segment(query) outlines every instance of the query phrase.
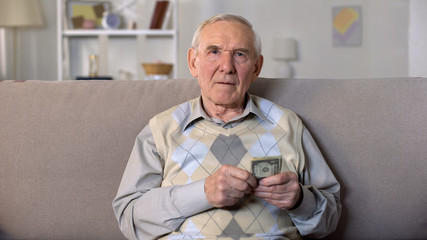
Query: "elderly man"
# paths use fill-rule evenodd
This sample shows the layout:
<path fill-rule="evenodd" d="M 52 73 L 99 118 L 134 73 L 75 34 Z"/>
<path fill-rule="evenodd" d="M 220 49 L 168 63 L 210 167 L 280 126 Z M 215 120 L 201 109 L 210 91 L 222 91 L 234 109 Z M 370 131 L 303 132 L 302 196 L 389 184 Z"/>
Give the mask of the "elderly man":
<path fill-rule="evenodd" d="M 194 35 L 192 46 L 188 52 L 188 64 L 192 75 L 197 78 L 201 89 L 201 96 L 165 111 L 153 117 L 137 138 L 116 197 L 112 203 L 121 230 L 128 239 L 199 239 L 203 238 L 252 239 L 299 239 L 303 236 L 322 237 L 335 230 L 341 211 L 340 196 L 340 185 L 330 170 L 308 131 L 294 113 L 265 99 L 247 93 L 250 86 L 259 76 L 263 63 L 260 40 L 248 21 L 239 16 L 225 14 L 212 17 L 201 24 Z M 273 160 L 272 165 L 279 166 L 279 171 L 260 179 L 256 179 L 250 165 L 257 158 Z M 269 172 L 271 167 L 268 163 L 262 169 Z"/>

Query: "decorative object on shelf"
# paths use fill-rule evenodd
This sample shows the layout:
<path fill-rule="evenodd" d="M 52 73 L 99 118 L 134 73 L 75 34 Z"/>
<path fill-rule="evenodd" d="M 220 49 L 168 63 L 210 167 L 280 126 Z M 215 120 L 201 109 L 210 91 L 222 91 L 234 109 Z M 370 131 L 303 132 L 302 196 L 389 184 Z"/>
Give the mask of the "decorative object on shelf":
<path fill-rule="evenodd" d="M 93 78 L 98 76 L 98 72 L 99 68 L 98 63 L 98 56 L 93 54 L 92 53 L 89 57 L 89 77 L 91 77 Z"/>
<path fill-rule="evenodd" d="M 96 28 L 96 24 L 95 20 L 84 19 L 82 24 L 82 28 L 85 29 L 94 29 Z"/>
<path fill-rule="evenodd" d="M 103 14 L 103 19 L 102 24 L 104 29 L 117 29 L 121 27 L 122 23 L 122 18 L 120 14 L 119 13 L 127 10 L 132 6 L 136 4 L 137 0 L 128 0 L 128 1 L 121 5 L 116 9 L 112 11 L 105 11 Z M 136 22 L 132 20 L 128 22 L 128 29 L 136 29 Z"/>
<path fill-rule="evenodd" d="M 297 53 L 296 40 L 292 38 L 280 38 L 278 37 L 274 39 L 273 46 L 273 58 L 278 61 L 276 68 L 276 77 L 285 78 L 289 78 L 294 76 L 294 72 L 292 66 L 288 62 L 297 59 Z"/>
<path fill-rule="evenodd" d="M 146 79 L 149 80 L 159 80 L 168 79 L 173 66 L 173 64 L 158 62 L 154 63 L 143 63 L 142 65 L 145 71 L 147 76 Z"/>
<path fill-rule="evenodd" d="M 123 20 L 123 27 L 127 27 L 127 29 L 136 29 L 138 20 L 139 19 L 141 18 L 141 13 L 135 10 L 133 7 L 138 1 L 139 0 L 130 0 L 126 1 L 122 0 L 125 2 L 118 6 L 114 12 L 115 13 L 120 14 L 120 15 Z M 127 21 L 127 24 L 124 23 Z"/>
<path fill-rule="evenodd" d="M 128 81 L 133 80 L 133 73 L 129 71 L 120 69 L 119 72 L 119 80 Z"/>
<path fill-rule="evenodd" d="M 112 80 L 114 79 L 110 76 L 102 76 L 92 77 L 82 76 L 78 76 L 77 75 L 76 80 Z"/>
<path fill-rule="evenodd" d="M 39 0 L 0 0 L 0 27 L 11 27 L 13 30 L 13 70 L 14 68 L 13 76 L 14 80 L 17 80 L 17 55 L 17 35 L 16 28 L 21 27 L 42 27 L 44 24 L 41 6 Z M 2 52 L 2 60 L 5 59 L 5 52 Z M 4 39 L 1 41 L 4 42 Z"/>
<path fill-rule="evenodd" d="M 157 0 L 153 13 L 150 25 L 150 29 L 160 29 L 163 27 L 163 23 L 167 14 L 166 14 L 168 10 L 169 5 L 169 1 L 167 0 Z"/>
<path fill-rule="evenodd" d="M 118 29 L 121 25 L 121 16 L 115 13 L 105 11 L 103 14 L 103 16 L 102 25 L 104 29 Z"/>
<path fill-rule="evenodd" d="M 137 23 L 134 21 L 128 21 L 127 28 L 127 29 L 132 30 L 138 29 L 137 28 Z"/>
<path fill-rule="evenodd" d="M 107 12 L 111 10 L 111 3 L 108 1 L 67 1 L 67 12 L 69 27 L 71 29 L 84 29 L 84 21 L 95 21 L 95 28 L 102 28 L 102 24 L 103 16 L 104 12 Z"/>

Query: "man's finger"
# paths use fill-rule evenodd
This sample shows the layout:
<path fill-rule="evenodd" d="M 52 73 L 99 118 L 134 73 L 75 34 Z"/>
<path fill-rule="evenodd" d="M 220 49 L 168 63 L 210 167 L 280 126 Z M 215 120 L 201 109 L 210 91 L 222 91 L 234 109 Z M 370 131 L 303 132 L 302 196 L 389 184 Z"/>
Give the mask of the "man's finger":
<path fill-rule="evenodd" d="M 273 176 L 267 177 L 260 180 L 259 185 L 264 186 L 270 186 L 286 184 L 292 181 L 298 181 L 298 179 L 297 175 L 293 172 L 283 172 Z"/>
<path fill-rule="evenodd" d="M 256 188 L 258 183 L 254 176 L 249 172 L 243 169 L 231 166 L 229 166 L 230 176 L 245 182 L 248 184 L 249 184 L 250 188 Z"/>

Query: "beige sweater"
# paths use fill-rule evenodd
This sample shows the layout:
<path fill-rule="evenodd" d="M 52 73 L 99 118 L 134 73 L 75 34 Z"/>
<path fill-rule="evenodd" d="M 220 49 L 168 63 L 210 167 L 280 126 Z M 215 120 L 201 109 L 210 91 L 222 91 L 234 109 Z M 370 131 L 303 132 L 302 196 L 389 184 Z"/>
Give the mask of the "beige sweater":
<path fill-rule="evenodd" d="M 254 96 L 250 96 L 255 104 L 270 121 L 265 121 L 255 117 L 249 117 L 244 122 L 233 128 L 225 129 L 205 120 L 200 120 L 192 125 L 185 125 L 187 118 L 196 105 L 198 98 L 170 109 L 158 115 L 149 122 L 160 156 L 165 159 L 164 176 L 161 186 L 182 185 L 203 179 L 215 172 L 221 165 L 228 164 L 250 171 L 250 160 L 255 157 L 273 156 L 282 155 L 284 162 L 282 166 L 282 171 L 293 171 L 300 174 L 304 166 L 304 156 L 301 144 L 301 136 L 303 128 L 301 120 L 292 112 L 267 100 Z M 286 212 L 258 198 L 251 196 L 243 200 L 238 205 L 228 209 L 214 209 L 189 217 L 178 230 L 165 238 L 191 236 L 195 238 L 215 238 L 245 236 L 249 238 L 283 236 L 291 238 L 299 238 L 297 229 Z"/>

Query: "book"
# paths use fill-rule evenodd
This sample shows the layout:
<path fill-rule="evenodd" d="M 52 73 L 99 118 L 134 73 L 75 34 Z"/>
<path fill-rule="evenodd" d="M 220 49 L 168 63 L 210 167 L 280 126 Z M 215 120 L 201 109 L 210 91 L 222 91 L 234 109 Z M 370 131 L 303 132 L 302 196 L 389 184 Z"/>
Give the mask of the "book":
<path fill-rule="evenodd" d="M 162 29 L 168 29 L 168 28 L 171 24 L 172 13 L 174 5 L 173 2 L 170 2 L 167 8 L 164 19 Z"/>
<path fill-rule="evenodd" d="M 168 0 L 157 0 L 155 6 L 154 11 L 152 17 L 150 25 L 150 29 L 161 29 L 163 25 L 163 22 L 165 18 L 166 12 L 168 8 L 169 2 Z"/>

